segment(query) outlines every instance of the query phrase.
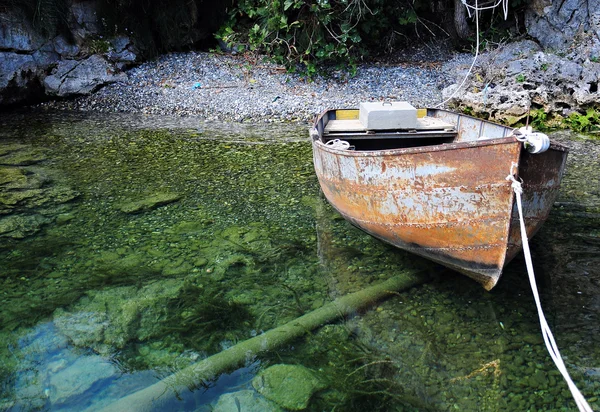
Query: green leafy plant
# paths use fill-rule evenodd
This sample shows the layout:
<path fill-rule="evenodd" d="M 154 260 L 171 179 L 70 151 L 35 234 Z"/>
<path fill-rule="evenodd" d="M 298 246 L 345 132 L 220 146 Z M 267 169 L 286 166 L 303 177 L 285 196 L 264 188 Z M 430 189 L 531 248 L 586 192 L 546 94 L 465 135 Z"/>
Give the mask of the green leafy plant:
<path fill-rule="evenodd" d="M 231 49 L 263 53 L 279 64 L 285 65 L 289 70 L 301 72 L 311 77 L 326 65 L 335 65 L 355 71 L 358 60 L 374 52 L 383 52 L 392 48 L 395 41 L 404 36 L 403 30 L 423 23 L 418 16 L 419 8 L 430 8 L 428 2 L 421 1 L 404 3 L 387 0 L 327 0 L 312 2 L 304 0 L 238 0 L 231 10 L 229 20 L 217 33 L 217 37 L 226 43 Z"/>
<path fill-rule="evenodd" d="M 547 71 L 549 66 L 548 65 L 547 63 L 543 63 L 540 68 L 541 68 L 542 71 Z"/>
<path fill-rule="evenodd" d="M 544 131 L 548 130 L 547 119 L 548 121 L 548 115 L 544 110 L 540 108 L 541 109 L 532 110 L 530 114 L 530 123 L 532 128 L 540 131 Z"/>
<path fill-rule="evenodd" d="M 598 130 L 600 126 L 600 113 L 593 108 L 588 108 L 585 114 L 581 114 L 576 112 L 572 113 L 565 119 L 565 123 L 568 127 L 577 132 L 588 132 Z"/>
<path fill-rule="evenodd" d="M 516 80 L 517 82 L 521 83 L 525 82 L 526 78 L 523 74 L 520 74 L 516 76 Z"/>
<path fill-rule="evenodd" d="M 349 60 L 349 50 L 362 40 L 356 29 L 356 19 L 351 13 L 341 20 L 337 14 L 345 12 L 337 7 L 335 2 L 318 2 L 310 4 L 300 0 L 269 1 L 265 0 L 240 0 L 232 13 L 229 21 L 220 31 L 217 36 L 234 48 L 266 53 L 279 63 L 288 65 L 299 64 L 304 65 L 306 74 L 313 75 L 316 71 L 315 61 L 336 61 Z M 247 26 L 249 30 L 243 30 L 242 26 Z"/>
<path fill-rule="evenodd" d="M 89 50 L 91 54 L 102 54 L 106 53 L 110 50 L 111 46 L 110 42 L 104 39 L 98 38 L 94 39 L 89 42 Z"/>

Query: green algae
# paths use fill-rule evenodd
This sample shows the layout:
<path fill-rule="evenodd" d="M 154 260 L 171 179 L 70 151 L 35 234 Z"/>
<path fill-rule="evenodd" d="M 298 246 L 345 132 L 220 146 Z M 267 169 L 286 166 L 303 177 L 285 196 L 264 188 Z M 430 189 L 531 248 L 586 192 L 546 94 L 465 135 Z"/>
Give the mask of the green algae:
<path fill-rule="evenodd" d="M 132 214 L 151 210 L 155 208 L 175 202 L 181 198 L 181 196 L 175 193 L 164 193 L 161 192 L 152 194 L 141 199 L 125 202 L 118 205 L 118 209 L 123 212 Z"/>
<path fill-rule="evenodd" d="M 41 133 L 25 133 L 24 144 L 10 144 L 11 152 L 44 145 L 46 161 L 28 166 L 10 166 L 14 184 L 22 191 L 59 187 L 66 196 L 79 193 L 64 205 L 58 193 L 45 202 L 27 203 L 28 199 L 44 199 L 36 194 L 14 203 L 25 211 L 33 209 L 48 221 L 22 239 L 3 237 L 0 258 L 4 266 L 0 274 L 2 342 L 13 341 L 24 328 L 51 317 L 73 346 L 111 356 L 126 372 L 149 369 L 168 373 L 229 345 L 286 322 L 339 296 L 379 281 L 401 270 L 441 269 L 425 261 L 381 243 L 348 225 L 322 198 L 312 169 L 310 147 L 299 128 L 289 141 L 268 140 L 269 131 L 236 132 L 159 129 L 140 130 L 92 125 L 83 120 L 81 126 L 74 122 L 47 124 Z M 328 389 L 314 394 L 309 410 L 389 410 L 390 406 L 403 410 L 565 410 L 573 405 L 560 376 L 556 374 L 538 335 L 538 325 L 520 259 L 516 260 L 492 294 L 483 291 L 466 278 L 446 273 L 440 281 L 391 300 L 263 358 L 264 365 L 279 363 L 302 364 L 328 378 Z M 600 382 L 586 371 L 597 366 L 597 324 L 588 320 L 598 315 L 593 308 L 598 250 L 596 146 L 584 140 L 572 150 L 558 205 L 533 244 L 545 308 L 574 379 L 592 399 L 600 394 Z M 177 193 L 181 199 L 133 215 L 118 210 L 124 199 L 140 200 L 156 193 Z M 2 397 L 8 399 L 19 367 L 19 349 L 0 351 L 5 379 Z M 580 331 L 568 327 L 574 318 Z"/>
<path fill-rule="evenodd" d="M 24 184 L 27 180 L 25 171 L 19 168 L 0 166 L 0 185 L 4 185 L 8 183 L 20 185 Z"/>
<path fill-rule="evenodd" d="M 57 174 L 42 166 L 30 166 L 46 160 L 46 156 L 39 151 L 25 145 L 0 143 L 0 237 L 16 239 L 22 239 L 37 233 L 45 226 L 53 221 L 55 216 L 59 210 L 65 210 L 69 208 L 68 204 L 79 195 L 69 187 L 57 180 Z"/>
<path fill-rule="evenodd" d="M 239 163 L 242 158 L 274 159 L 274 153 L 282 149 L 228 143 L 196 142 L 182 141 L 167 131 L 160 130 L 115 136 L 109 142 L 55 133 L 48 137 L 56 148 L 55 160 L 65 153 L 69 153 L 68 161 L 61 166 L 70 179 L 69 184 L 82 190 L 82 199 L 75 213 L 61 213 L 51 236 L 77 240 L 66 250 L 57 249 L 48 256 L 31 259 L 32 252 L 21 259 L 27 270 L 36 272 L 37 278 L 20 281 L 24 286 L 15 290 L 22 273 L 16 256 L 10 259 L 15 273 L 5 279 L 5 286 L 12 291 L 5 301 L 24 296 L 23 305 L 13 305 L 3 313 L 7 325 L 28 324 L 22 315 L 34 308 L 40 316 L 31 318 L 31 323 L 59 308 L 55 315 L 58 322 L 67 315 L 59 309 L 82 295 L 82 302 L 69 310 L 95 314 L 87 327 L 98 332 L 89 333 L 85 339 L 72 337 L 73 342 L 106 353 L 108 347 L 125 349 L 128 342 L 140 341 L 136 363 L 152 367 L 153 360 L 143 361 L 139 354 L 147 353 L 146 347 L 161 345 L 161 350 L 171 353 L 168 347 L 191 341 L 192 327 L 200 322 L 190 320 L 188 333 L 178 333 L 165 344 L 154 340 L 174 320 L 169 317 L 189 313 L 210 316 L 193 305 L 224 315 L 217 308 L 229 308 L 228 313 L 246 314 L 237 310 L 242 301 L 256 305 L 258 300 L 253 294 L 258 293 L 263 285 L 256 284 L 260 276 L 275 269 L 277 259 L 296 248 L 287 249 L 291 241 L 285 239 L 289 218 L 281 212 L 279 191 L 273 187 L 273 195 L 265 205 L 245 201 L 258 193 L 255 187 L 280 186 L 284 179 L 276 170 L 282 161 L 268 174 L 275 180 L 261 183 L 258 177 L 265 168 L 261 165 Z M 140 303 L 138 295 L 149 282 L 163 283 L 163 277 L 200 285 L 209 292 L 186 304 L 176 298 L 155 304 L 169 309 L 168 320 L 154 319 L 149 324 L 154 331 L 134 333 L 132 328 L 140 328 L 139 315 L 150 309 Z M 217 327 L 208 328 L 210 344 L 198 349 L 215 351 L 223 341 L 232 341 L 249 334 L 255 325 L 242 325 L 243 332 L 237 331 L 236 322 L 231 321 L 231 329 L 220 335 Z M 138 200 L 124 212 L 145 212 L 129 217 L 115 215 L 124 197 Z M 147 195 L 149 187 L 159 187 L 168 195 L 167 200 Z M 214 282 L 232 285 L 231 292 L 217 298 L 218 289 Z M 178 173 L 174 173 L 170 165 L 162 163 L 176 152 Z M 248 177 L 241 183 L 230 175 L 234 169 Z M 270 274 L 267 278 L 268 287 L 276 289 L 277 277 Z M 49 232 L 31 241 L 42 243 L 50 242 Z M 294 170 L 302 184 L 311 175 Z M 86 290 L 91 287 L 105 289 L 105 295 Z M 263 314 L 261 325 L 270 326 L 269 316 Z M 230 152 L 232 165 L 225 163 L 224 154 Z M 308 188 L 303 184 L 298 186 L 300 193 L 307 193 Z M 231 211 L 244 209 L 245 213 L 237 215 Z M 277 246 L 271 239 L 282 239 Z M 244 285 L 252 286 L 239 293 Z M 171 203 L 181 198 L 180 204 Z M 165 207 L 155 209 L 159 203 Z"/>
<path fill-rule="evenodd" d="M 27 166 L 39 163 L 47 159 L 46 154 L 39 150 L 19 145 L 11 145 L 4 149 L 0 149 L 0 165 L 7 166 Z"/>
<path fill-rule="evenodd" d="M 34 215 L 29 215 L 7 216 L 0 220 L 0 237 L 10 237 L 16 239 L 21 239 L 39 231 L 41 227 L 51 222 L 51 220 L 40 215 L 36 214 Z"/>
<path fill-rule="evenodd" d="M 289 410 L 302 410 L 307 408 L 310 399 L 314 393 L 326 388 L 324 382 L 313 372 L 307 368 L 301 365 L 293 365 L 277 364 L 265 369 L 252 380 L 252 385 L 256 391 L 268 399 Z"/>
<path fill-rule="evenodd" d="M 80 347 L 89 347 L 100 353 L 108 354 L 115 350 L 124 348 L 127 343 L 134 341 L 147 341 L 160 333 L 158 326 L 168 318 L 167 304 L 180 293 L 181 286 L 180 282 L 172 280 L 165 280 L 158 282 L 152 282 L 140 288 L 133 286 L 124 286 L 105 289 L 88 291 L 84 297 L 67 309 L 60 308 L 54 311 L 54 322 L 64 335 L 68 337 L 73 344 Z"/>
<path fill-rule="evenodd" d="M 222 342 L 236 342 L 245 336 L 243 327 L 251 324 L 252 316 L 246 306 L 232 299 L 227 299 L 223 291 L 213 285 L 200 287 L 186 282 L 181 288 L 177 297 L 170 299 L 167 303 L 167 314 L 166 319 L 162 326 L 162 333 L 166 335 L 177 336 L 184 346 L 199 352 L 216 353 L 223 349 Z"/>

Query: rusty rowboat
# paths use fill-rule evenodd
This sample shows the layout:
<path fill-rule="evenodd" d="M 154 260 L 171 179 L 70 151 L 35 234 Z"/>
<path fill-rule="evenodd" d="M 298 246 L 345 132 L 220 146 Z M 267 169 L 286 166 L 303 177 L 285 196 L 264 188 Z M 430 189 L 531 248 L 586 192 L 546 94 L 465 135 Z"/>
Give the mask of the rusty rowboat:
<path fill-rule="evenodd" d="M 529 239 L 535 234 L 547 217 L 557 195 L 567 156 L 567 148 L 555 142 L 546 142 L 547 150 L 536 154 L 530 153 L 516 137 L 514 129 L 486 121 L 440 109 L 415 109 L 417 122 L 409 128 L 368 130 L 359 119 L 359 110 L 329 110 L 320 115 L 311 129 L 314 165 L 320 185 L 327 199 L 344 218 L 371 235 L 395 246 L 432 260 L 475 279 L 489 291 L 497 284 L 504 266 L 521 250 L 521 239 L 514 193 L 507 175 L 522 179 L 524 216 Z"/>

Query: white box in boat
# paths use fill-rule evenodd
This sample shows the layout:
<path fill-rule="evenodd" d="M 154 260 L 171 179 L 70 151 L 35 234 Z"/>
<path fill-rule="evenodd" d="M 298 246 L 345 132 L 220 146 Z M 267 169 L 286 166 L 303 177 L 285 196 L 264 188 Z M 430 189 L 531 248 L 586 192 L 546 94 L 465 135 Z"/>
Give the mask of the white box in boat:
<path fill-rule="evenodd" d="M 359 119 L 365 129 L 370 130 L 409 129 L 415 129 L 417 126 L 417 109 L 407 102 L 367 102 L 360 104 Z"/>

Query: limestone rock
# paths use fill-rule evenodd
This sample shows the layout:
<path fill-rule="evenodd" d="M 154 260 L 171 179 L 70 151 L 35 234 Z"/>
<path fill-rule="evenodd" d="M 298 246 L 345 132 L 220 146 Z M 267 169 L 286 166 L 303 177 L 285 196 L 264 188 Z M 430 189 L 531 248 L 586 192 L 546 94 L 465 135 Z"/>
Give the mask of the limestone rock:
<path fill-rule="evenodd" d="M 117 63 L 131 64 L 134 63 L 137 57 L 135 53 L 134 53 L 126 49 L 119 52 L 113 51 L 109 51 L 107 54 L 107 58 L 111 61 Z"/>
<path fill-rule="evenodd" d="M 96 383 L 102 380 L 115 376 L 118 372 L 113 364 L 98 356 L 89 356 L 77 359 L 73 364 L 50 377 L 50 382 L 52 389 L 50 392 L 50 400 L 53 404 L 65 402 L 70 397 L 83 394 Z"/>
<path fill-rule="evenodd" d="M 38 214 L 32 215 L 11 215 L 0 217 L 0 237 L 6 237 L 16 239 L 22 239 L 39 231 L 41 227 L 49 223 L 52 220 Z"/>
<path fill-rule="evenodd" d="M 0 12 L 0 105 L 23 103 L 29 100 L 40 100 L 44 94 L 63 96 L 86 94 L 107 83 L 124 80 L 127 76 L 119 70 L 135 62 L 137 56 L 133 49 L 125 48 L 131 42 L 127 36 L 118 36 L 113 43 L 117 46 L 109 62 L 99 55 L 87 56 L 81 52 L 87 38 L 100 34 L 96 10 L 99 6 L 96 1 L 79 1 L 71 3 L 71 14 L 69 27 L 76 43 L 68 42 L 67 37 L 60 35 L 53 38 L 44 38 L 23 14 L 17 11 Z M 48 76 L 50 70 L 54 70 L 53 74 Z"/>
<path fill-rule="evenodd" d="M 53 47 L 56 52 L 57 53 L 64 58 L 74 58 L 80 53 L 81 49 L 76 44 L 72 44 L 67 41 L 64 36 L 60 35 L 53 39 Z"/>
<path fill-rule="evenodd" d="M 45 39 L 36 31 L 34 30 L 29 21 L 19 11 L 14 11 L 10 13 L 3 13 L 2 19 L 0 19 L 0 50 L 8 50 L 21 52 L 39 49 L 45 43 Z"/>
<path fill-rule="evenodd" d="M 59 62 L 57 67 L 50 76 L 46 77 L 44 81 L 44 85 L 47 94 L 59 96 L 63 97 L 67 96 L 88 94 L 105 84 L 120 81 L 124 81 L 128 77 L 123 73 L 115 73 L 113 66 L 102 57 L 98 55 L 93 55 L 82 61 L 70 60 L 64 60 Z"/>
<path fill-rule="evenodd" d="M 478 115 L 484 114 L 492 120 L 513 124 L 527 116 L 530 107 L 543 109 L 547 113 L 566 116 L 575 111 L 585 112 L 586 108 L 595 104 L 600 98 L 598 87 L 600 76 L 600 64 L 590 60 L 578 61 L 571 58 L 541 51 L 540 47 L 529 41 L 522 41 L 482 55 L 473 73 L 467 82 L 465 88 L 453 96 L 451 103 L 459 109 L 468 109 Z M 450 97 L 462 80 L 457 75 L 456 84 L 444 89 L 443 94 L 446 98 Z"/>
<path fill-rule="evenodd" d="M 142 199 L 123 203 L 117 206 L 123 212 L 133 214 L 151 210 L 164 205 L 177 201 L 182 198 L 180 194 L 164 192 L 162 193 L 156 193 Z"/>
<path fill-rule="evenodd" d="M 22 102 L 43 95 L 43 89 L 39 85 L 39 77 L 44 74 L 46 67 L 40 67 L 34 56 L 27 54 L 22 54 L 14 52 L 0 52 L 0 105 L 7 105 Z"/>
<path fill-rule="evenodd" d="M 283 412 L 283 410 L 276 404 L 268 400 L 254 391 L 250 390 L 243 390 L 235 392 L 223 394 L 218 400 L 212 411 L 215 412 L 235 412 L 239 411 L 250 412 Z"/>
<path fill-rule="evenodd" d="M 87 37 L 101 34 L 102 30 L 101 22 L 99 20 L 97 11 L 99 7 L 99 2 L 96 0 L 83 0 L 74 2 L 71 6 L 72 20 L 70 23 L 70 29 L 76 39 L 81 42 Z"/>
<path fill-rule="evenodd" d="M 314 393 L 327 387 L 314 373 L 305 367 L 300 365 L 294 365 L 278 364 L 270 367 L 263 371 L 253 379 L 252 384 L 255 389 L 261 394 L 284 408 L 292 410 L 301 410 L 306 408 L 310 399 Z"/>
<path fill-rule="evenodd" d="M 19 11 L 3 12 L 0 17 L 0 105 L 5 105 L 17 103 L 31 99 L 38 98 L 43 95 L 43 89 L 40 85 L 39 78 L 44 76 L 52 63 L 57 60 L 58 56 L 51 47 L 47 45 L 48 41 L 39 34 L 32 26 L 28 19 Z"/>
<path fill-rule="evenodd" d="M 114 52 L 119 53 L 123 51 L 130 45 L 131 41 L 127 36 L 120 35 L 111 39 L 110 42 L 111 45 L 114 50 Z"/>
<path fill-rule="evenodd" d="M 166 305 L 169 300 L 177 296 L 182 284 L 176 280 L 162 280 L 140 288 L 127 286 L 123 287 L 108 288 L 100 291 L 91 292 L 67 310 L 57 309 L 54 314 L 53 319 L 58 331 L 77 347 L 92 348 L 101 353 L 106 353 L 106 348 L 122 348 L 131 340 L 142 342 L 157 336 L 161 333 L 167 310 Z"/>
<path fill-rule="evenodd" d="M 533 0 L 527 9 L 525 22 L 528 34 L 537 40 L 544 48 L 563 51 L 573 45 L 574 40 L 586 32 L 596 38 L 600 34 L 600 3 L 596 0 L 591 1 L 583 0 L 567 0 L 560 2 L 553 2 L 549 0 Z"/>

